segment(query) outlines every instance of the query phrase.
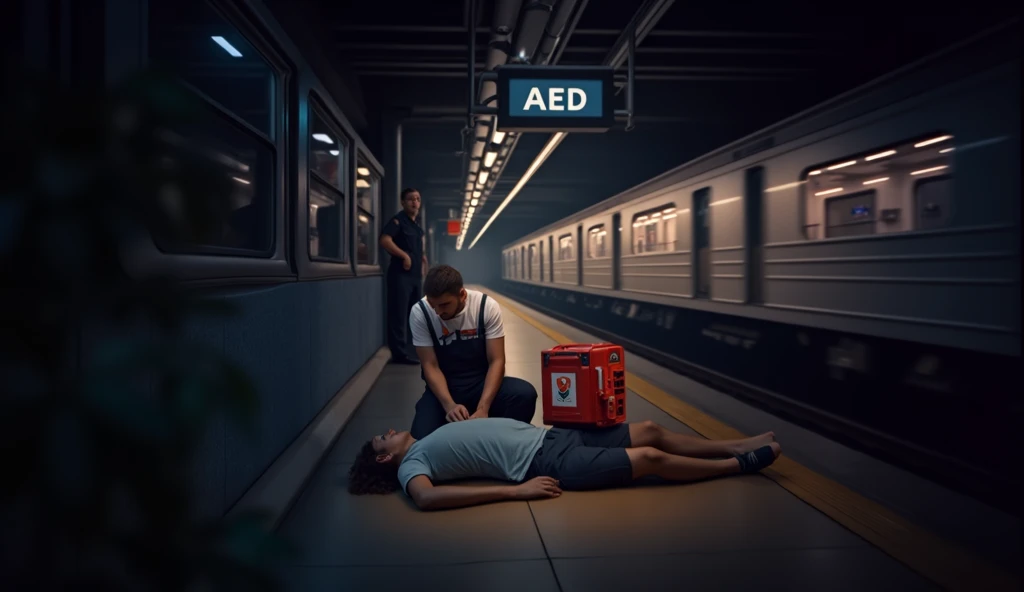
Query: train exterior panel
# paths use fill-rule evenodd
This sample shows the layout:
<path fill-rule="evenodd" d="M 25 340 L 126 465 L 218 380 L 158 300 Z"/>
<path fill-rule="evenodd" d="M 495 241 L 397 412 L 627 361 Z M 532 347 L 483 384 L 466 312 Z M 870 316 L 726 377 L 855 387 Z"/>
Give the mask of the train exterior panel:
<path fill-rule="evenodd" d="M 294 18 L 288 31 L 270 6 L 259 0 L 150 0 L 146 2 L 97 3 L 88 20 L 77 19 L 76 3 L 41 3 L 26 24 L 27 35 L 52 41 L 54 47 L 90 47 L 89 56 L 46 56 L 48 44 L 25 45 L 28 62 L 45 65 L 62 80 L 100 85 L 116 83 L 148 63 L 183 79 L 202 105 L 202 121 L 166 132 L 175 149 L 206 156 L 235 182 L 235 212 L 211 244 L 166 245 L 146 235 L 121 253 L 125 269 L 132 278 L 171 275 L 205 298 L 237 306 L 230 318 L 200 318 L 187 321 L 180 338 L 198 351 L 225 355 L 249 375 L 261 398 L 250 430 L 217 414 L 197 451 L 190 479 L 197 511 L 215 518 L 226 514 L 383 345 L 385 287 L 376 240 L 381 221 L 397 208 L 397 188 L 386 205 L 381 197 L 384 169 L 340 106 L 347 91 L 324 67 L 315 72 L 316 49 L 302 35 L 302 19 Z M 161 339 L 164 327 L 141 321 L 122 330 L 84 325 L 74 337 L 81 371 L 89 371 L 107 346 L 145 344 Z M 156 376 L 141 376 L 133 386 L 154 397 L 158 395 Z M 231 40 L 232 56 L 201 32 L 210 30 Z M 59 33 L 50 32 L 50 23 L 66 23 Z"/>
<path fill-rule="evenodd" d="M 511 295 L 652 355 L 816 425 L 898 453 L 904 461 L 928 465 L 958 481 L 990 482 L 1000 470 L 989 451 L 1010 446 L 1007 426 L 1021 417 L 1015 369 L 1020 362 L 1019 185 L 1019 60 L 1015 49 L 1015 25 L 988 34 L 902 70 L 668 172 L 506 246 L 507 253 L 539 238 L 577 228 L 587 239 L 591 230 L 617 220 L 609 246 L 610 282 L 601 265 L 584 265 L 576 286 L 513 275 L 505 276 L 504 288 Z M 948 433 L 970 433 L 977 445 L 952 444 Z M 574 245 L 576 256 L 586 256 L 592 243 Z"/>

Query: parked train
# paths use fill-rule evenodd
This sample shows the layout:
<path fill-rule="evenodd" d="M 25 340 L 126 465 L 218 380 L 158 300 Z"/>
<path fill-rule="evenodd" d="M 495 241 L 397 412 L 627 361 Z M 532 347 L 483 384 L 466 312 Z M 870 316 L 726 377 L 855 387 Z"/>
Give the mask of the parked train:
<path fill-rule="evenodd" d="M 504 246 L 502 253 L 503 288 L 509 295 L 579 325 L 807 425 L 871 448 L 877 453 L 953 484 L 987 489 L 1006 478 L 1005 453 L 1018 447 L 1020 340 L 1020 66 L 1015 22 L 911 65 L 676 168 Z"/>

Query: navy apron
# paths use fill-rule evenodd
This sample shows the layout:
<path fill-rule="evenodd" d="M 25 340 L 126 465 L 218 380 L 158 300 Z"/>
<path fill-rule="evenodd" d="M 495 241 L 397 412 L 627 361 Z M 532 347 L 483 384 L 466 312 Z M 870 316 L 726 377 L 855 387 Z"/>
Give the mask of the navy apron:
<path fill-rule="evenodd" d="M 434 344 L 433 348 L 450 394 L 455 402 L 468 407 L 477 403 L 482 392 L 488 369 L 488 363 L 486 350 L 485 317 L 484 313 L 487 295 L 483 293 L 480 307 L 476 339 L 464 339 L 460 332 L 456 332 L 450 343 L 444 346 L 440 345 L 428 310 L 421 299 L 418 303 L 427 321 L 427 326 Z M 436 400 L 428 385 L 427 394 Z"/>

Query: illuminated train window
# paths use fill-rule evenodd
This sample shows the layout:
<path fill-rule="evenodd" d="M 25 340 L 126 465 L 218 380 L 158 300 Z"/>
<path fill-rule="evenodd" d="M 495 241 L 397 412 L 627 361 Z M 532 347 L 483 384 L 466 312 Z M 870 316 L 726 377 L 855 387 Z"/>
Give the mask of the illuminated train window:
<path fill-rule="evenodd" d="M 955 149 L 952 134 L 935 133 L 896 145 L 877 148 L 859 155 L 838 158 L 809 170 L 804 175 L 804 229 L 806 238 L 813 240 L 824 238 L 918 230 L 941 227 L 949 224 L 952 204 L 952 159 Z"/>
<path fill-rule="evenodd" d="M 590 228 L 587 234 L 587 258 L 592 259 L 603 258 L 609 255 L 607 247 L 608 243 L 607 231 L 604 224 L 600 224 Z"/>
<path fill-rule="evenodd" d="M 558 261 L 570 261 L 575 259 L 575 252 L 573 248 L 573 237 L 570 233 L 559 237 Z"/>
<path fill-rule="evenodd" d="M 633 252 L 637 254 L 649 252 L 671 252 L 677 249 L 677 219 L 676 204 L 669 203 L 635 214 L 632 219 L 632 242 Z"/>

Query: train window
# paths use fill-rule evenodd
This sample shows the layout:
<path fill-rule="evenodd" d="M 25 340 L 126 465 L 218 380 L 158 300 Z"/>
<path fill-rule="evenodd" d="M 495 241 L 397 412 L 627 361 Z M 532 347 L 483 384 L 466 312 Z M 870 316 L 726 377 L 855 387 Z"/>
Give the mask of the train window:
<path fill-rule="evenodd" d="M 347 181 L 346 167 L 347 143 L 336 127 L 330 123 L 316 102 L 311 99 L 310 108 L 308 145 L 310 169 L 308 225 L 309 256 L 313 259 L 325 259 L 342 262 L 349 261 L 344 229 L 348 228 L 346 193 Z"/>
<path fill-rule="evenodd" d="M 635 214 L 632 219 L 633 252 L 638 254 L 648 252 L 671 252 L 676 250 L 677 239 L 676 204 L 668 203 Z"/>
<path fill-rule="evenodd" d="M 273 247 L 274 165 L 274 151 L 270 145 L 254 141 L 233 122 L 210 110 L 194 122 L 174 130 L 164 130 L 160 135 L 169 148 L 164 161 L 170 166 L 180 159 L 194 159 L 207 166 L 211 174 L 222 176 L 225 188 L 230 192 L 231 211 L 223 226 L 188 244 L 177 243 L 159 234 L 153 237 L 157 246 L 163 251 L 176 253 L 247 254 L 254 252 L 269 255 Z"/>
<path fill-rule="evenodd" d="M 346 220 L 343 196 L 333 188 L 324 183 L 312 175 L 309 190 L 309 222 L 308 226 L 309 256 L 315 259 L 329 259 L 343 262 L 346 258 L 346 249 L 342 237 L 341 229 L 345 226 Z"/>
<path fill-rule="evenodd" d="M 147 4 L 148 16 L 148 57 L 152 64 L 174 74 L 204 97 L 243 120 L 270 139 L 274 135 L 276 76 L 270 64 L 249 41 L 205 0 L 150 0 Z"/>
<path fill-rule="evenodd" d="M 320 179 L 344 193 L 348 188 L 348 176 L 347 172 L 348 154 L 348 143 L 346 139 L 337 127 L 331 123 L 318 103 L 311 100 L 309 134 L 309 170 L 321 178 Z"/>
<path fill-rule="evenodd" d="M 210 165 L 214 174 L 222 175 L 231 201 L 231 210 L 223 226 L 183 244 L 159 235 L 153 237 L 158 249 L 170 253 L 197 253 L 227 255 L 273 255 L 274 231 L 276 150 L 273 143 L 277 76 L 269 63 L 239 31 L 204 1 L 172 2 L 168 0 L 151 0 L 148 4 L 148 58 L 151 65 L 170 73 L 205 102 L 206 108 L 192 121 L 163 131 L 161 136 L 170 148 L 165 161 L 170 165 L 181 159 L 198 159 Z"/>
<path fill-rule="evenodd" d="M 356 192 L 358 224 L 357 241 L 357 252 L 358 262 L 364 264 L 376 264 L 377 245 L 373 239 L 376 235 L 376 204 L 380 202 L 378 198 L 380 183 L 380 177 L 372 172 L 367 162 L 360 156 L 357 166 Z"/>
<path fill-rule="evenodd" d="M 528 263 L 527 270 L 528 278 L 532 280 L 532 273 L 533 267 L 535 263 L 536 253 L 536 245 L 530 244 L 528 247 Z"/>
<path fill-rule="evenodd" d="M 833 237 L 935 228 L 949 223 L 948 213 L 952 206 L 951 179 L 953 136 L 942 133 L 934 133 L 901 144 L 877 148 L 859 155 L 839 158 L 804 173 L 802 180 L 804 187 L 804 230 L 806 238 L 813 240 Z"/>
<path fill-rule="evenodd" d="M 567 261 L 575 259 L 575 252 L 573 246 L 573 237 L 570 233 L 559 237 L 559 242 L 558 261 Z"/>
<path fill-rule="evenodd" d="M 603 223 L 590 228 L 588 232 L 587 257 L 589 259 L 603 258 L 607 256 L 607 232 Z"/>

